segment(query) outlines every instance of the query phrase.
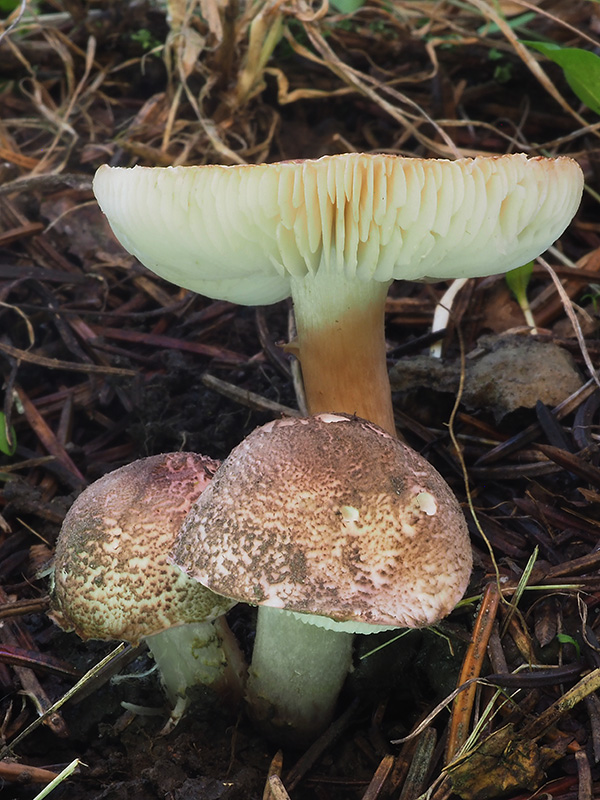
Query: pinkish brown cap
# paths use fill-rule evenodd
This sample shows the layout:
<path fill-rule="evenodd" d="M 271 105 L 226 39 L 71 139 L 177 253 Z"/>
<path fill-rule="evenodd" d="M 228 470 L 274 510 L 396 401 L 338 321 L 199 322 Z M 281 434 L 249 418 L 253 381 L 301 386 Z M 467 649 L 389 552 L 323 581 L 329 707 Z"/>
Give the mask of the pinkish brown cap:
<path fill-rule="evenodd" d="M 437 471 L 419 455 L 372 423 L 343 414 L 322 414 L 315 417 L 274 421 L 254 431 L 231 453 L 186 518 L 173 559 L 191 576 L 216 592 L 246 603 L 275 607 L 350 623 L 345 630 L 360 630 L 362 625 L 418 627 L 433 624 L 450 612 L 466 590 L 471 570 L 472 558 L 466 522 L 455 496 Z"/>
<path fill-rule="evenodd" d="M 180 452 L 153 456 L 139 460 L 105 475 L 84 490 L 67 513 L 56 545 L 52 617 L 63 628 L 76 631 L 81 638 L 114 639 L 138 643 L 141 639 L 176 625 L 214 619 L 233 605 L 230 601 L 213 593 L 188 577 L 167 560 L 185 515 L 208 485 L 220 463 L 204 456 Z"/>

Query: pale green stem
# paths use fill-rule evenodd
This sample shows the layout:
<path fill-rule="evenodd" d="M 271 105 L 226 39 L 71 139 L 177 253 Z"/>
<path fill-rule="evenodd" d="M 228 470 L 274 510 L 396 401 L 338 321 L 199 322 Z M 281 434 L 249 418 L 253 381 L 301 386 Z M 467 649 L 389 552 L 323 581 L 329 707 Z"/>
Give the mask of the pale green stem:
<path fill-rule="evenodd" d="M 275 608 L 259 607 L 256 636 L 246 695 L 251 714 L 263 731 L 277 740 L 299 745 L 309 742 L 323 731 L 332 720 L 337 699 L 346 677 L 352 666 L 352 634 L 330 630 L 302 621 L 302 616 L 311 619 L 309 615 L 294 614 Z"/>

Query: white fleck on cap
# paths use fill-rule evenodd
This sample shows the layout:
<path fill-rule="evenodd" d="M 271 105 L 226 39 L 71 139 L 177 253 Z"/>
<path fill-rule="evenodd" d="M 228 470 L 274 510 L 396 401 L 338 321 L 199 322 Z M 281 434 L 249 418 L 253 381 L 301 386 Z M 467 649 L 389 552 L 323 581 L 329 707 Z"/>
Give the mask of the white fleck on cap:
<path fill-rule="evenodd" d="M 343 414 L 327 414 L 272 423 L 254 431 L 228 456 L 185 520 L 174 556 L 175 563 L 212 590 L 243 602 L 332 618 L 336 621 L 370 625 L 415 627 L 433 624 L 450 612 L 466 590 L 471 570 L 472 558 L 466 522 L 455 496 L 437 471 L 419 455 L 372 423 Z"/>
<path fill-rule="evenodd" d="M 216 595 L 188 577 L 168 561 L 168 554 L 186 514 L 209 483 L 220 462 L 192 453 L 181 452 L 147 457 L 120 468 L 100 478 L 81 493 L 66 515 L 56 546 L 51 617 L 63 628 L 76 631 L 81 638 L 114 639 L 138 643 L 141 639 L 176 625 L 214 619 L 231 608 L 232 602 Z"/>

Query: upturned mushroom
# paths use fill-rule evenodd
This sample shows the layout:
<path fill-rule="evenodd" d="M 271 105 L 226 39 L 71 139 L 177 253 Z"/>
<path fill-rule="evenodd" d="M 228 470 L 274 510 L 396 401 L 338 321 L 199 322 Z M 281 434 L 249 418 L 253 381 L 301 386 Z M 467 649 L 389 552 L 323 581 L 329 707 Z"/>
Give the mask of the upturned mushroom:
<path fill-rule="evenodd" d="M 442 477 L 426 460 L 377 425 L 348 415 L 325 414 L 272 422 L 254 431 L 228 456 L 186 518 L 174 554 L 174 561 L 190 576 L 217 593 L 259 607 L 257 629 L 247 693 L 252 714 L 267 732 L 299 743 L 310 739 L 329 723 L 340 690 L 352 663 L 352 634 L 376 632 L 389 628 L 430 626 L 451 612 L 467 587 L 472 560 L 466 523 L 458 502 Z"/>
<path fill-rule="evenodd" d="M 572 158 L 529 158 L 522 154 L 461 159 L 453 161 L 364 154 L 341 154 L 312 160 L 253 165 L 146 168 L 99 168 L 92 184 L 99 203 L 119 241 L 149 269 L 174 283 L 208 296 L 248 305 L 269 304 L 292 295 L 297 323 L 296 351 L 301 364 L 309 412 L 338 411 L 364 416 L 394 434 L 395 428 L 386 364 L 384 306 L 388 288 L 393 279 L 430 280 L 481 276 L 508 271 L 535 258 L 562 234 L 579 206 L 583 183 L 581 168 Z"/>
<path fill-rule="evenodd" d="M 122 640 L 132 643 L 146 642 L 158 666 L 173 711 L 164 733 L 176 724 L 188 704 L 188 689 L 200 685 L 210 686 L 214 691 L 230 698 L 241 697 L 244 673 L 242 656 L 223 616 L 236 602 L 214 593 L 190 578 L 168 561 L 168 556 L 186 514 L 208 485 L 220 463 L 202 455 L 180 452 L 147 457 L 120 468 L 95 481 L 80 494 L 66 515 L 57 541 L 55 553 L 51 617 L 64 629 L 73 630 L 83 639 Z"/>

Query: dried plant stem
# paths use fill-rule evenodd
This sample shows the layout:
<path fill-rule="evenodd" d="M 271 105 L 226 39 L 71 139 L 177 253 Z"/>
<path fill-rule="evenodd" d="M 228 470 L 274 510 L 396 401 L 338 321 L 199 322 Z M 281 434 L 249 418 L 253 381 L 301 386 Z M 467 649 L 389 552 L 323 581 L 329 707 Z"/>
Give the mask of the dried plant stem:
<path fill-rule="evenodd" d="M 487 647 L 492 631 L 500 599 L 500 595 L 497 585 L 494 581 L 486 586 L 475 625 L 471 642 L 465 655 L 458 683 L 461 685 L 468 681 L 479 677 L 482 669 Z M 458 695 L 454 702 L 449 729 L 446 753 L 446 764 L 450 763 L 467 739 L 476 692 L 476 684 L 472 683 L 465 691 Z"/>

